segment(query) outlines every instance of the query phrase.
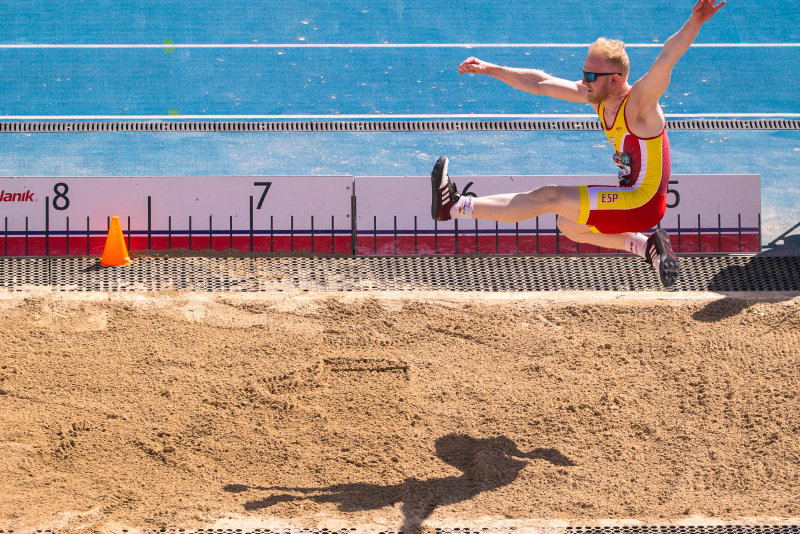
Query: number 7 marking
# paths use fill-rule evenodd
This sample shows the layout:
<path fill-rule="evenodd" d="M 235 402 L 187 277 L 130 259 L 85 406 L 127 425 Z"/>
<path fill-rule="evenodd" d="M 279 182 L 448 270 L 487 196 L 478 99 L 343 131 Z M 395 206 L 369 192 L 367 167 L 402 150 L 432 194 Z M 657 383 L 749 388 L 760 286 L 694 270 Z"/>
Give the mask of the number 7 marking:
<path fill-rule="evenodd" d="M 257 205 L 256 209 L 260 210 L 261 209 L 266 196 L 273 182 L 255 182 L 253 186 L 263 186 L 265 187 L 263 192 Z"/>

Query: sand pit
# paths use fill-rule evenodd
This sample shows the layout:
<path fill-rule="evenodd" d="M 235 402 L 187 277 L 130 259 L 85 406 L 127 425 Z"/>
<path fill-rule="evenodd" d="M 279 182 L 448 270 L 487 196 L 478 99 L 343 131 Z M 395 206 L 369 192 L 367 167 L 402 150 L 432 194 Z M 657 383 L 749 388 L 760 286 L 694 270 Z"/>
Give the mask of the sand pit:
<path fill-rule="evenodd" d="M 228 517 L 301 526 L 377 525 L 409 529 L 443 522 L 636 520 L 653 522 L 788 518 L 800 516 L 800 303 L 796 300 L 757 303 L 728 299 L 639 299 L 626 296 L 565 298 L 555 296 L 491 298 L 453 294 L 355 297 L 315 295 L 256 296 L 165 294 L 17 294 L 0 295 L 0 528 L 103 532 L 164 527 L 198 528 Z"/>

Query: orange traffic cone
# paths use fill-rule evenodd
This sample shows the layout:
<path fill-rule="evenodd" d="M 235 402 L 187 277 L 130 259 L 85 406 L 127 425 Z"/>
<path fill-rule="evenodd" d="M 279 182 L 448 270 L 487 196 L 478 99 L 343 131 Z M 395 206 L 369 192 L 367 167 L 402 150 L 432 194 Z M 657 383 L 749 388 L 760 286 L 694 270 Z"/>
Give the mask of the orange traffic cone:
<path fill-rule="evenodd" d="M 124 238 L 120 222 L 118 217 L 114 216 L 111 221 L 102 257 L 100 262 L 102 266 L 128 266 L 131 264 Z"/>

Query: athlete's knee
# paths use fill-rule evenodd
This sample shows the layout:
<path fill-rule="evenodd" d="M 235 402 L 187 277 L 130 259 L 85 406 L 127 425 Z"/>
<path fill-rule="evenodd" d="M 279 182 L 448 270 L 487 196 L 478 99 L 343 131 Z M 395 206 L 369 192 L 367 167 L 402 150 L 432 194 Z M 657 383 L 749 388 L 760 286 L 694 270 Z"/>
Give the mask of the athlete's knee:
<path fill-rule="evenodd" d="M 573 232 L 574 227 L 573 226 L 572 221 L 570 221 L 564 217 L 558 217 L 557 222 L 557 227 L 560 232 L 569 238 Z"/>
<path fill-rule="evenodd" d="M 563 217 L 558 217 L 557 226 L 560 232 L 573 241 L 578 241 L 580 236 L 583 234 L 591 233 L 591 230 L 587 227 L 562 216 Z"/>

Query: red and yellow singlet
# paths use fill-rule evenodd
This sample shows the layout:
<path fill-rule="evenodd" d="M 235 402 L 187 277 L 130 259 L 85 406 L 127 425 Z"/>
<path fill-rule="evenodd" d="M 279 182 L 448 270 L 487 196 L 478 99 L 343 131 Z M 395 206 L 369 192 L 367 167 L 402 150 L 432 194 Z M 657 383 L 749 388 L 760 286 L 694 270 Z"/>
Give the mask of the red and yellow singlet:
<path fill-rule="evenodd" d="M 658 136 L 651 138 L 640 138 L 633 134 L 628 127 L 624 112 L 630 94 L 624 99 L 610 128 L 606 128 L 604 116 L 604 104 L 600 104 L 598 111 L 605 133 L 615 151 L 614 160 L 619 168 L 619 186 L 580 186 L 581 208 L 578 222 L 588 226 L 597 233 L 610 234 L 629 232 L 642 232 L 654 228 L 663 217 L 666 209 L 666 196 L 671 167 L 669 143 L 665 128 Z"/>

